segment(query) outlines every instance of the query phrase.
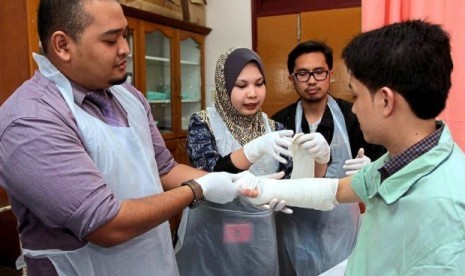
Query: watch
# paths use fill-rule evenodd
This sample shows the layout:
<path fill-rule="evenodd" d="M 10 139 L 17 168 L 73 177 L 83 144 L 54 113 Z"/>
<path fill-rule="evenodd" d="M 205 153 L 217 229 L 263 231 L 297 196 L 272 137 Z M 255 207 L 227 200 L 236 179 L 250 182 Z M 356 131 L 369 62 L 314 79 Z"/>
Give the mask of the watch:
<path fill-rule="evenodd" d="M 183 182 L 181 186 L 189 186 L 189 187 L 192 191 L 194 195 L 194 201 L 188 206 L 191 208 L 192 208 L 196 207 L 199 203 L 203 201 L 204 198 L 203 191 L 202 187 L 193 179 Z"/>

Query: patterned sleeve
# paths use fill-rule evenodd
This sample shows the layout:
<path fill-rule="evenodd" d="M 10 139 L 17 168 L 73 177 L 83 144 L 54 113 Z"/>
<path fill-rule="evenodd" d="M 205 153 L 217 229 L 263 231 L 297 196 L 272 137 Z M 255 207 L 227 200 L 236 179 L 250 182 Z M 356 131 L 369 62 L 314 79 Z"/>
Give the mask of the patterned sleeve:
<path fill-rule="evenodd" d="M 215 139 L 207 123 L 197 114 L 193 114 L 190 120 L 188 128 L 187 139 L 187 151 L 189 155 L 191 163 L 196 168 L 212 172 L 217 162 L 221 157 L 218 151 L 216 144 Z"/>

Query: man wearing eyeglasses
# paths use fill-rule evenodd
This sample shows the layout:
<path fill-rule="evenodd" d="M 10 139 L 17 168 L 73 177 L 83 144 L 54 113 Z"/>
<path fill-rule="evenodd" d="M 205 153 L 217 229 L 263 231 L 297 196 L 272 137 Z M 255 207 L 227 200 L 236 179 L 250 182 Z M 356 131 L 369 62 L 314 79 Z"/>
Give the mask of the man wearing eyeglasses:
<path fill-rule="evenodd" d="M 307 133 L 318 132 L 322 134 L 330 146 L 331 152 L 331 157 L 325 177 L 338 178 L 352 174 L 363 166 L 382 155 L 386 151 L 383 147 L 367 144 L 364 139 L 356 117 L 351 111 L 352 103 L 343 100 L 334 98 L 330 95 L 330 80 L 333 73 L 333 58 L 332 49 L 323 42 L 311 40 L 299 44 L 289 53 L 287 63 L 289 74 L 289 78 L 299 96 L 299 100 L 278 112 L 271 118 L 282 123 L 289 129 L 293 129 L 296 134 L 300 132 Z M 316 210 L 293 208 L 294 212 L 291 216 L 278 213 L 276 218 L 279 258 L 281 275 L 317 275 L 335 266 L 349 256 L 355 244 L 360 218 L 360 210 L 358 204 L 343 204 L 328 212 L 324 212 Z"/>

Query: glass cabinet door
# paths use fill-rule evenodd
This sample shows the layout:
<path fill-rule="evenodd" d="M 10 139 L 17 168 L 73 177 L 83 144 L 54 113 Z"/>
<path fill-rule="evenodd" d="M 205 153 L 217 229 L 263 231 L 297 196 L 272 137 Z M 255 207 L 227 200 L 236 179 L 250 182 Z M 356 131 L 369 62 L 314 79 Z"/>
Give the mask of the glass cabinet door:
<path fill-rule="evenodd" d="M 200 44 L 195 41 L 194 39 L 189 37 L 181 41 L 181 94 L 181 107 L 182 105 L 181 122 L 182 130 L 187 130 L 189 121 L 192 114 L 201 110 L 201 92 L 202 88 L 201 61 L 201 53 Z"/>
<path fill-rule="evenodd" d="M 135 74 L 135 69 L 134 62 L 135 58 L 134 54 L 134 29 L 130 28 L 129 28 L 127 36 L 127 39 L 129 47 L 130 54 L 127 58 L 127 79 L 126 81 L 134 86 L 135 84 L 134 78 Z"/>
<path fill-rule="evenodd" d="M 158 30 L 145 33 L 145 40 L 146 84 L 146 98 L 150 104 L 153 117 L 161 133 L 164 133 L 173 131 L 172 112 L 172 106 L 171 101 L 172 97 L 171 82 L 171 38 L 167 36 L 162 32 Z"/>

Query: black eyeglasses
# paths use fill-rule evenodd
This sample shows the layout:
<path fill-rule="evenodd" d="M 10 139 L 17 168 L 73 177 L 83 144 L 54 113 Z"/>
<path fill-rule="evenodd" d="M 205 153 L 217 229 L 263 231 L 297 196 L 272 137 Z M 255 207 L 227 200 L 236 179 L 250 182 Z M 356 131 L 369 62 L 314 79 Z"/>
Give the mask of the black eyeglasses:
<path fill-rule="evenodd" d="M 322 81 L 326 79 L 328 75 L 329 71 L 327 70 L 322 69 L 318 69 L 312 72 L 305 70 L 299 71 L 292 73 L 292 76 L 299 82 L 308 82 L 308 81 L 312 75 L 314 77 L 316 81 Z"/>

